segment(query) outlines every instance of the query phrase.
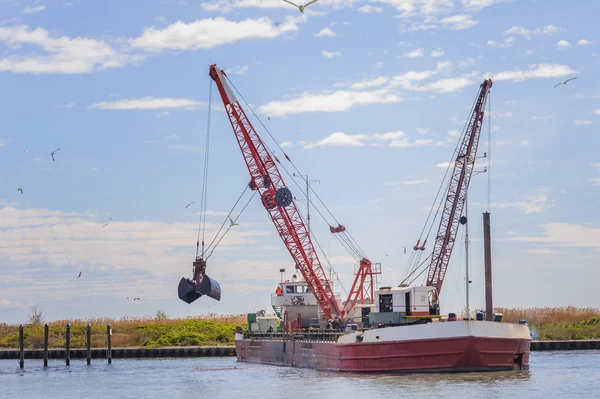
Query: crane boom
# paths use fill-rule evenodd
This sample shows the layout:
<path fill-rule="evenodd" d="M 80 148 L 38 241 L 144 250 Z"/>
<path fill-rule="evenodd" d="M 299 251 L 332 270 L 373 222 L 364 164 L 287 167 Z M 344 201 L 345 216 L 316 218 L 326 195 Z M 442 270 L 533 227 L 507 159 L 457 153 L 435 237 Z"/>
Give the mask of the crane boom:
<path fill-rule="evenodd" d="M 292 194 L 286 186 L 274 160 L 249 120 L 239 102 L 227 82 L 224 72 L 214 64 L 209 68 L 209 74 L 216 84 L 227 114 L 248 169 L 251 179 L 249 185 L 252 190 L 258 190 L 263 205 L 267 211 L 277 231 L 287 248 L 308 286 L 315 296 L 321 309 L 330 320 L 336 316 L 343 320 L 344 314 L 335 300 L 333 289 L 319 260 L 308 231 L 294 202 Z"/>
<path fill-rule="evenodd" d="M 491 79 L 486 79 L 480 86 L 479 93 L 468 122 L 466 130 L 457 154 L 447 193 L 443 211 L 429 267 L 426 285 L 435 287 L 439 296 L 456 237 L 466 198 L 467 192 L 474 167 L 483 120 L 485 107 L 492 84 Z"/>

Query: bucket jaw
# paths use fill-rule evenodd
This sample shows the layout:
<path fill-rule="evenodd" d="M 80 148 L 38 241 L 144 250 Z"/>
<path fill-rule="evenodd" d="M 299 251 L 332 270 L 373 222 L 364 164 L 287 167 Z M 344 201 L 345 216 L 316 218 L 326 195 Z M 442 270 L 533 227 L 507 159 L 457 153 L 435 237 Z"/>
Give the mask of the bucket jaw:
<path fill-rule="evenodd" d="M 179 283 L 178 290 L 178 295 L 181 300 L 189 304 L 190 304 L 202 296 L 205 295 L 219 301 L 221 296 L 221 289 L 219 283 L 205 274 L 206 262 L 201 258 L 197 258 L 193 264 L 194 268 L 194 278 L 192 279 L 182 278 Z"/>

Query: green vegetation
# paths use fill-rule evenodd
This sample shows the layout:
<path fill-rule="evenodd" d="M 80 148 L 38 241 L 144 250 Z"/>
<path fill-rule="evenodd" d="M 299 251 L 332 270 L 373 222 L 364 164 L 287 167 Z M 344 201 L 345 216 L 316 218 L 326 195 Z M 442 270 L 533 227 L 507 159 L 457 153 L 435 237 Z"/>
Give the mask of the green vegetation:
<path fill-rule="evenodd" d="M 67 324 L 71 323 L 71 348 L 85 348 L 86 342 L 86 327 L 89 322 L 92 327 L 91 331 L 92 347 L 100 348 L 106 346 L 106 324 L 110 323 L 113 331 L 112 340 L 113 347 L 149 347 L 194 346 L 214 346 L 233 345 L 235 330 L 236 325 L 246 325 L 246 315 L 207 315 L 196 318 L 176 319 L 164 319 L 162 313 L 154 318 L 94 319 L 90 320 L 56 321 L 49 323 L 49 348 L 61 348 L 65 346 L 65 328 Z M 38 349 L 42 347 L 44 335 L 44 326 L 40 324 L 27 324 L 24 329 L 25 345 L 29 349 Z M 19 340 L 19 327 L 15 325 L 0 324 L 0 348 L 18 348 Z"/>

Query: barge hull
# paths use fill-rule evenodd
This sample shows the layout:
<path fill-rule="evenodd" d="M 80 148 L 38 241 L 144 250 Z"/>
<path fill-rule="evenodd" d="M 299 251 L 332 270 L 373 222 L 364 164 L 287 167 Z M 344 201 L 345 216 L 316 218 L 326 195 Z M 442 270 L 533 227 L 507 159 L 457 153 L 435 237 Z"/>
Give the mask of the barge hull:
<path fill-rule="evenodd" d="M 344 341 L 343 337 L 337 342 L 322 342 L 306 340 L 277 340 L 244 338 L 236 341 L 236 354 L 238 361 L 245 362 L 333 371 L 371 373 L 495 371 L 521 369 L 529 368 L 530 340 L 520 334 L 506 336 L 478 336 L 474 335 L 435 337 L 420 339 L 408 339 L 371 342 L 339 343 Z M 409 329 L 413 327 L 393 327 L 385 329 L 388 336 L 393 328 Z M 408 330 L 399 330 L 404 334 Z M 416 330 L 423 330 L 423 326 Z"/>

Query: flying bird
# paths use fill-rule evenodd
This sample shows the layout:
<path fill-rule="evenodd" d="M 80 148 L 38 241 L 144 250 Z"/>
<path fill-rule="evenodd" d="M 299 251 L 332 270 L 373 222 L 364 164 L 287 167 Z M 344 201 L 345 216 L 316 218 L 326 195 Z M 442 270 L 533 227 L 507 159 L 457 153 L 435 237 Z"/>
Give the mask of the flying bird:
<path fill-rule="evenodd" d="M 27 152 L 27 149 L 23 149 L 22 152 L 25 152 L 23 153 Z"/>
<path fill-rule="evenodd" d="M 235 223 L 228 215 L 228 218 L 230 222 L 230 227 L 236 226 L 240 224 Z"/>
<path fill-rule="evenodd" d="M 106 223 L 102 226 L 102 228 L 110 224 L 110 222 Z"/>
<path fill-rule="evenodd" d="M 132 301 L 133 302 L 140 300 L 140 298 L 138 297 L 133 298 L 127 297 L 127 299 Z"/>
<path fill-rule="evenodd" d="M 310 5 L 318 1 L 319 0 L 313 0 L 309 2 L 304 5 L 300 5 L 300 6 L 292 2 L 287 0 L 283 0 L 283 1 L 292 5 L 298 8 L 301 13 L 303 13 L 305 8 Z"/>
<path fill-rule="evenodd" d="M 61 149 L 59 148 L 55 150 L 51 153 L 52 160 L 53 162 L 55 161 L 54 154 Z"/>
<path fill-rule="evenodd" d="M 8 68 L 10 68 L 8 64 L 5 64 L 7 63 L 3 60 L 0 60 L 0 62 L 1 62 Z"/>
<path fill-rule="evenodd" d="M 23 193 L 23 192 L 22 188 L 18 188 L 18 190 L 22 195 Z"/>
<path fill-rule="evenodd" d="M 186 209 L 191 205 L 195 203 L 195 201 L 193 201 L 189 203 L 185 206 Z"/>
<path fill-rule="evenodd" d="M 82 277 L 82 273 L 81 270 L 77 277 L 77 279 L 81 278 Z"/>
<path fill-rule="evenodd" d="M 268 116 L 268 120 L 271 120 L 270 116 Z"/>
<path fill-rule="evenodd" d="M 404 247 L 404 254 L 406 254 L 406 247 Z"/>
<path fill-rule="evenodd" d="M 577 79 L 577 77 L 573 77 L 575 78 L 571 78 L 566 80 L 565 81 L 558 84 L 553 87 L 554 88 L 555 88 L 561 85 L 567 85 L 567 81 L 568 83 L 569 81 Z"/>

